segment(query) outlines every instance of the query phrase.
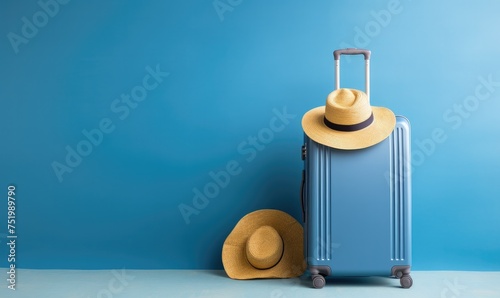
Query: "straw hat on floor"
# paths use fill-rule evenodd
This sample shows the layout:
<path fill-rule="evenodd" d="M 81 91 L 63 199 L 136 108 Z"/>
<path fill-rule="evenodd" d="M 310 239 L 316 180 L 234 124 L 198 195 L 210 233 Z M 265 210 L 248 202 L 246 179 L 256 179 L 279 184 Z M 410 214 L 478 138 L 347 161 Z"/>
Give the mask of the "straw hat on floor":
<path fill-rule="evenodd" d="M 236 225 L 223 244 L 222 255 L 222 260 L 225 271 L 230 278 L 237 279 L 280 278 L 287 278 L 300 276 L 304 273 L 306 266 L 303 251 L 303 230 L 301 225 L 292 217 L 286 213 L 278 210 L 265 209 L 252 212 L 243 217 Z"/>

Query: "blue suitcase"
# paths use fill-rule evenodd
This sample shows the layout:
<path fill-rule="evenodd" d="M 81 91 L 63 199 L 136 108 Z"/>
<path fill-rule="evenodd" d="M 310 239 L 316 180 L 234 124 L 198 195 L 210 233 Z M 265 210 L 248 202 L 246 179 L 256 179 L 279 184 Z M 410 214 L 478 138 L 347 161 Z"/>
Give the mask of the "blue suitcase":
<path fill-rule="evenodd" d="M 325 284 L 325 276 L 383 276 L 399 278 L 402 288 L 410 288 L 413 282 L 410 275 L 411 257 L 411 169 L 410 126 L 406 117 L 396 116 L 396 125 L 389 137 L 374 145 L 363 149 L 351 150 L 344 150 L 333 148 L 317 143 L 304 132 L 304 144 L 302 148 L 302 158 L 304 162 L 301 195 L 304 225 L 304 252 L 314 288 L 322 288 Z M 354 49 L 335 50 L 336 89 L 339 89 L 339 60 L 341 54 L 364 54 L 366 65 L 366 89 L 369 93 L 369 51 Z"/>

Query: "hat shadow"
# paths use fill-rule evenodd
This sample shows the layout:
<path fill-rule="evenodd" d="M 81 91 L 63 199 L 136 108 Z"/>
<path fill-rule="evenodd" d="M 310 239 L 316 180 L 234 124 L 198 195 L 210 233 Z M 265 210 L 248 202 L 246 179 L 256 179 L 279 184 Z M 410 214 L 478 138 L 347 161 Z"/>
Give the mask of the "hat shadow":
<path fill-rule="evenodd" d="M 212 275 L 223 278 L 228 278 L 228 279 L 230 278 L 226 273 L 224 270 L 211 270 L 207 271 L 207 274 Z"/>
<path fill-rule="evenodd" d="M 280 149 L 265 157 L 261 162 L 262 168 L 266 167 L 266 170 L 258 173 L 254 172 L 253 189 L 256 195 L 256 200 L 250 202 L 249 207 L 254 211 L 262 209 L 275 209 L 287 213 L 296 219 L 299 223 L 303 224 L 302 219 L 302 213 L 300 197 L 301 174 L 302 168 L 290 163 L 290 157 L 286 151 Z M 300 146 L 298 146 L 297 153 L 300 150 Z M 294 155 L 293 157 L 301 158 Z"/>

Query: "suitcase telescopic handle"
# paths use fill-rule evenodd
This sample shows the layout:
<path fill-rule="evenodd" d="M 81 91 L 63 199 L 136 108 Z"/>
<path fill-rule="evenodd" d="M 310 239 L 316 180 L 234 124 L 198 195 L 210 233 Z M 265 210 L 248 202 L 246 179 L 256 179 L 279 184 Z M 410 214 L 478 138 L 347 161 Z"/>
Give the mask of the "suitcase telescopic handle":
<path fill-rule="evenodd" d="M 350 48 L 335 50 L 333 54 L 335 62 L 335 90 L 340 88 L 340 55 L 363 55 L 365 60 L 365 91 L 367 95 L 369 102 L 370 98 L 370 61 L 371 51 L 365 49 Z"/>
<path fill-rule="evenodd" d="M 357 55 L 361 54 L 364 55 L 365 60 L 370 60 L 371 51 L 370 50 L 354 48 L 348 48 L 344 49 L 334 50 L 334 58 L 335 60 L 339 60 L 341 55 Z"/>

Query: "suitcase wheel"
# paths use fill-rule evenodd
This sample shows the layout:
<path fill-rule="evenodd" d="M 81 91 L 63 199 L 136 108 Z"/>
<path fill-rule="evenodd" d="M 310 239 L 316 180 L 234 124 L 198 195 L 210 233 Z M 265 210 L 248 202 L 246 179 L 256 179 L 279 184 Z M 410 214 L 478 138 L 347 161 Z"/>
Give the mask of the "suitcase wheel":
<path fill-rule="evenodd" d="M 316 274 L 311 276 L 312 280 L 313 287 L 319 289 L 323 288 L 326 282 L 325 279 L 322 275 Z"/>
<path fill-rule="evenodd" d="M 400 283 L 403 288 L 410 288 L 412 286 L 413 282 L 413 281 L 410 275 L 403 275 L 400 279 Z"/>

